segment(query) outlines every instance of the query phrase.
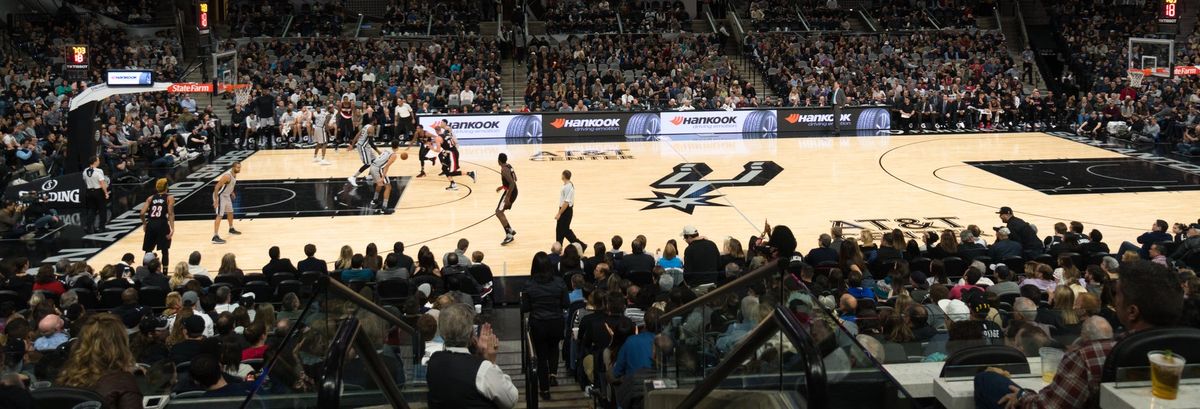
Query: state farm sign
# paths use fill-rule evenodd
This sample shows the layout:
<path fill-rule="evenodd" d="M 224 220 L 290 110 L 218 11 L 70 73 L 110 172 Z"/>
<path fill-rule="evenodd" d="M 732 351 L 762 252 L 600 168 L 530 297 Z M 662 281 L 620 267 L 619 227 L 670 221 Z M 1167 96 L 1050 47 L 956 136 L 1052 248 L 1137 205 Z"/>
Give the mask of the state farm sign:
<path fill-rule="evenodd" d="M 209 93 L 213 92 L 213 85 L 210 83 L 174 83 L 167 88 L 168 93 Z"/>

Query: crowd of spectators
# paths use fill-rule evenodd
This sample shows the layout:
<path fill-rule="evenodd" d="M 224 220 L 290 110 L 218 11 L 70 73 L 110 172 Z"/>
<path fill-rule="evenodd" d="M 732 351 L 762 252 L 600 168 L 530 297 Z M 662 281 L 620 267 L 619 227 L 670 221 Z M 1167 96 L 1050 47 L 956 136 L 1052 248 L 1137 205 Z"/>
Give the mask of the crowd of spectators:
<path fill-rule="evenodd" d="M 795 2 L 783 0 L 757 0 L 750 3 L 749 10 L 749 16 L 750 28 L 756 31 L 804 31 L 804 26 L 795 7 Z"/>
<path fill-rule="evenodd" d="M 618 8 L 626 33 L 677 33 L 683 31 L 691 31 L 692 16 L 687 11 L 682 1 L 662 1 L 626 0 L 620 2 Z"/>
<path fill-rule="evenodd" d="M 532 48 L 529 63 L 530 78 L 524 93 L 526 105 L 533 111 L 641 110 L 654 109 L 720 109 L 762 105 L 753 86 L 742 78 L 729 58 L 721 56 L 719 37 L 711 34 L 685 34 L 674 36 L 665 35 L 572 37 L 551 47 L 547 44 Z"/>
<path fill-rule="evenodd" d="M 485 5 L 494 5 L 494 2 L 463 0 L 436 2 L 429 12 L 433 15 L 430 35 L 454 35 L 469 34 L 473 35 L 479 32 L 479 24 L 482 13 L 491 14 L 490 10 L 485 10 Z"/>
<path fill-rule="evenodd" d="M 747 36 L 747 58 L 758 64 L 766 82 L 781 98 L 784 106 L 825 106 L 834 82 L 840 80 L 852 104 L 888 104 L 893 106 L 898 129 L 913 130 L 940 128 L 979 129 L 1027 127 L 1031 129 L 1047 129 L 1070 125 L 1070 119 L 1059 106 L 1061 102 L 1048 92 L 1025 95 L 1018 70 L 1005 50 L 1000 32 L 972 30 L 942 30 L 874 35 L 831 35 L 798 37 L 789 33 L 766 33 Z"/>
<path fill-rule="evenodd" d="M 546 23 L 548 34 L 593 33 L 600 33 L 617 32 L 619 27 L 617 20 L 617 12 L 609 1 L 560 0 L 552 3 L 546 11 L 544 19 Z"/>
<path fill-rule="evenodd" d="M 1180 76 L 1168 81 L 1146 76 L 1140 87 L 1133 87 L 1128 78 L 1127 43 L 1128 37 L 1156 37 L 1155 6 L 1147 1 L 1141 4 L 1119 1 L 1108 3 L 1093 3 L 1077 1 L 1066 1 L 1047 6 L 1052 22 L 1062 28 L 1061 39 L 1072 51 L 1062 77 L 1063 86 L 1078 91 L 1078 97 L 1068 96 L 1067 107 L 1073 117 L 1072 127 L 1080 134 L 1095 138 L 1120 137 L 1148 143 L 1165 143 L 1176 147 L 1177 152 L 1187 155 L 1200 154 L 1200 115 L 1197 111 L 1200 106 L 1200 85 L 1195 76 Z M 1192 34 L 1176 44 L 1176 65 L 1196 64 L 1199 36 Z M 1158 53 L 1148 46 L 1134 53 Z"/>
<path fill-rule="evenodd" d="M 292 6 L 288 1 L 273 0 L 255 1 L 246 0 L 244 1 L 236 1 L 231 5 L 230 16 L 233 35 L 237 37 L 273 37 L 282 35 L 288 15 L 286 11 L 290 11 Z"/>
<path fill-rule="evenodd" d="M 368 120 L 376 120 L 386 133 L 392 130 L 394 111 L 399 99 L 405 100 L 417 114 L 436 112 L 496 112 L 501 110 L 500 53 L 495 39 L 464 36 L 460 37 L 441 37 L 434 41 L 407 40 L 384 38 L 361 41 L 350 39 L 320 39 L 309 41 L 279 40 L 251 41 L 238 46 L 243 83 L 256 84 L 252 96 L 256 102 L 264 97 L 275 107 L 272 113 L 264 114 L 254 104 L 233 106 L 233 132 L 236 138 L 243 138 L 255 129 L 245 126 L 248 115 L 273 116 L 277 125 L 287 110 L 300 111 L 306 106 L 314 109 L 330 106 L 345 97 L 355 102 L 359 121 L 365 114 Z"/>
<path fill-rule="evenodd" d="M 4 57 L 3 91 L 0 95 L 0 132 L 4 147 L 3 180 L 7 182 L 19 178 L 25 180 L 62 172 L 63 155 L 66 149 L 66 121 L 70 98 L 102 80 L 103 72 L 109 68 L 137 68 L 154 70 L 157 81 L 171 81 L 180 74 L 179 45 L 171 36 L 132 38 L 122 30 L 104 27 L 87 15 L 60 14 L 71 23 L 69 27 L 46 16 L 26 16 L 15 19 L 5 33 L 12 45 Z M 127 176 L 134 167 L 158 161 L 163 166 L 163 157 L 188 158 L 205 149 L 203 144 L 192 144 L 193 151 L 173 149 L 188 145 L 187 135 L 194 134 L 198 138 L 216 127 L 212 122 L 205 128 L 193 102 L 191 112 L 186 112 L 175 95 L 159 94 L 117 97 L 106 101 L 99 110 L 99 145 L 113 176 Z M 59 68 L 63 58 L 63 45 L 89 43 L 90 69 L 83 74 L 83 80 L 68 80 Z"/>
<path fill-rule="evenodd" d="M 81 6 L 119 21 L 131 24 L 148 24 L 154 22 L 154 7 L 156 3 L 150 0 L 86 0 L 76 3 Z"/>
<path fill-rule="evenodd" d="M 167 269 L 156 253 L 148 253 L 139 261 L 129 253 L 116 263 L 99 266 L 67 261 L 32 267 L 27 258 L 4 259 L 0 287 L 8 290 L 0 304 L 5 388 L 0 388 L 0 396 L 28 399 L 28 387 L 65 386 L 93 390 L 107 408 L 142 408 L 143 396 L 175 394 L 174 399 L 224 397 L 242 399 L 258 385 L 253 384 L 266 362 L 274 360 L 269 382 L 258 388 L 259 395 L 314 392 L 338 324 L 346 317 L 358 317 L 363 333 L 376 348 L 397 385 L 403 386 L 415 374 L 415 381 L 429 380 L 430 399 L 459 399 L 472 395 L 456 389 L 461 385 L 475 385 L 473 371 L 462 383 L 460 370 L 445 358 L 466 347 L 493 365 L 479 371 L 500 384 L 493 397 L 500 407 L 513 407 L 518 391 L 495 364 L 499 343 L 489 328 L 474 332 L 476 308 L 491 310 L 492 275 L 479 250 L 466 257 L 467 242 L 461 240 L 457 249 L 436 260 L 428 247 L 422 247 L 415 258 L 405 255 L 401 242 L 384 258 L 373 243 L 357 255 L 346 245 L 332 264 L 315 257 L 316 248 L 308 244 L 297 263 L 281 256 L 279 247 L 269 249 L 270 261 L 259 270 L 241 270 L 234 255 L 223 255 L 219 270 L 204 269 L 198 251 Z M 311 281 L 323 277 L 339 281 L 423 330 L 422 339 L 437 346 L 426 350 L 426 358 L 403 364 L 397 328 L 339 296 L 321 293 L 307 306 L 314 291 Z M 361 356 L 353 355 L 343 368 L 343 382 L 371 389 L 379 388 L 366 372 Z M 294 326 L 306 327 L 285 344 L 285 337 Z M 399 283 L 406 290 L 395 293 L 388 285 Z"/>
<path fill-rule="evenodd" d="M 292 16 L 292 21 L 288 33 L 288 37 L 338 37 L 343 35 L 345 30 L 345 24 L 352 21 L 357 21 L 347 15 L 346 11 L 335 3 L 314 2 L 313 4 L 302 4 Z"/>
<path fill-rule="evenodd" d="M 881 4 L 878 8 L 869 9 L 870 14 L 879 24 L 878 30 L 883 31 L 900 31 L 932 29 L 928 16 L 923 8 L 904 2 L 889 2 Z"/>

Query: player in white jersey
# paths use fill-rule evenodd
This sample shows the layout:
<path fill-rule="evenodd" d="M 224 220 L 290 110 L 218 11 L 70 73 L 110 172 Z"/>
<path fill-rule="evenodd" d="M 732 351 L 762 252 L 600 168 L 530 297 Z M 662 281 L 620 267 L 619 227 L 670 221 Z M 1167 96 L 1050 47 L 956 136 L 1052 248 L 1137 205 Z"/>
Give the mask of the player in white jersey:
<path fill-rule="evenodd" d="M 390 181 L 387 175 L 392 164 L 397 158 L 396 152 L 399 148 L 399 141 L 391 141 L 391 150 L 384 151 L 372 161 L 370 168 L 370 173 L 374 179 L 375 189 L 375 194 L 371 204 L 373 208 L 377 206 L 380 213 L 389 214 L 393 213 L 394 209 L 387 208 L 390 199 L 391 187 Z M 382 190 L 383 196 L 382 202 L 376 203 Z"/>
<path fill-rule="evenodd" d="M 330 162 L 325 160 L 327 139 L 327 130 L 332 119 L 330 110 L 323 106 L 311 116 L 313 119 L 310 125 L 310 134 L 315 144 L 313 162 L 317 162 L 323 165 L 330 165 Z M 320 159 L 316 158 L 319 152 Z"/>
<path fill-rule="evenodd" d="M 280 115 L 279 135 L 283 138 L 283 143 L 290 143 L 295 135 L 295 127 L 298 115 L 293 111 L 293 107 L 289 104 L 285 112 Z"/>
<path fill-rule="evenodd" d="M 233 201 L 235 197 L 235 190 L 237 179 L 237 175 L 240 171 L 241 166 L 240 162 L 235 162 L 231 169 L 222 174 L 218 179 L 213 194 L 213 206 L 216 212 L 216 217 L 214 223 L 214 235 L 211 242 L 218 245 L 227 242 L 218 235 L 220 223 L 223 217 L 227 219 L 229 228 L 228 231 L 230 235 L 238 235 L 242 234 L 233 227 L 234 210 L 233 205 Z"/>
<path fill-rule="evenodd" d="M 347 179 L 351 185 L 357 187 L 358 185 L 356 180 L 357 176 L 368 169 L 375 158 L 380 152 L 373 144 L 373 139 L 377 131 L 377 125 L 373 119 L 370 123 L 364 123 L 360 131 L 351 142 L 351 144 L 357 152 L 363 165 L 351 176 Z"/>

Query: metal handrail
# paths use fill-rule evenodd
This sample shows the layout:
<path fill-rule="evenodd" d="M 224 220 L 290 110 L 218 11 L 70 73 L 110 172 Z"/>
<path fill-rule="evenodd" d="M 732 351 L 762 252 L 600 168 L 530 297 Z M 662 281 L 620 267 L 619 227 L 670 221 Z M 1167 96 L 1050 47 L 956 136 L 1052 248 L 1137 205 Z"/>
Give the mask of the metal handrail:
<path fill-rule="evenodd" d="M 415 334 L 416 330 L 400 318 L 359 294 L 343 284 L 324 275 L 318 282 L 326 286 L 326 289 L 331 291 L 360 307 L 378 316 L 386 321 L 410 334 Z"/>
<path fill-rule="evenodd" d="M 923 7 L 922 6 L 921 10 L 923 14 L 924 14 L 926 18 L 934 28 L 936 30 L 941 30 L 941 27 L 929 12 L 927 8 Z"/>
<path fill-rule="evenodd" d="M 673 317 L 681 316 L 695 308 L 706 304 L 712 300 L 733 292 L 752 283 L 762 279 L 772 274 L 776 274 L 781 270 L 778 264 L 787 260 L 780 259 L 779 261 L 768 263 L 763 265 L 751 272 L 743 275 L 689 302 L 663 314 L 660 318 L 660 322 L 669 322 Z"/>
<path fill-rule="evenodd" d="M 697 385 L 691 391 L 676 407 L 680 409 L 689 409 L 696 406 L 725 379 L 736 370 L 762 346 L 777 333 L 785 334 L 796 349 L 804 358 L 806 365 L 804 369 L 805 379 L 803 385 L 806 391 L 805 397 L 809 407 L 821 408 L 828 407 L 828 394 L 824 364 L 822 356 L 815 346 L 815 341 L 784 306 L 777 306 L 770 316 L 763 320 L 743 338 L 735 348 Z"/>
<path fill-rule="evenodd" d="M 811 27 L 807 22 L 802 13 L 801 14 L 799 10 L 796 10 L 796 13 L 801 23 L 805 30 L 806 31 L 812 31 Z"/>
<path fill-rule="evenodd" d="M 871 17 L 862 9 L 858 9 L 857 11 L 859 15 L 863 18 L 863 20 L 867 25 L 869 29 L 873 32 L 879 32 L 878 28 L 874 24 Z"/>
<path fill-rule="evenodd" d="M 521 356 L 522 370 L 525 376 L 526 407 L 529 409 L 538 409 L 539 403 L 539 387 L 537 369 L 537 357 L 533 345 L 525 313 L 521 311 L 520 316 L 520 324 L 522 336 L 521 344 L 522 354 Z"/>
<path fill-rule="evenodd" d="M 705 10 L 706 19 L 710 25 L 710 28 L 714 34 L 718 32 L 715 24 L 714 19 L 710 11 L 709 10 Z"/>
<path fill-rule="evenodd" d="M 357 21 L 353 38 L 357 38 L 361 36 L 360 35 L 364 18 L 364 17 L 360 12 L 358 15 L 358 19 Z"/>
<path fill-rule="evenodd" d="M 290 14 L 287 18 L 287 22 L 285 23 L 284 28 L 280 35 L 280 37 L 287 37 L 287 34 L 290 30 L 290 28 L 294 20 L 295 15 L 294 14 Z"/>

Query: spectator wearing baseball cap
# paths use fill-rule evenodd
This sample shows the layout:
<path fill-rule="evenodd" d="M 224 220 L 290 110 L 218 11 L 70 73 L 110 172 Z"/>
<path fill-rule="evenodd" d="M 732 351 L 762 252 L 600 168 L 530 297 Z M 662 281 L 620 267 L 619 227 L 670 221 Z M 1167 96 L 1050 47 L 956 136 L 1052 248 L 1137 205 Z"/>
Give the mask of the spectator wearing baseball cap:
<path fill-rule="evenodd" d="M 989 318 L 992 313 L 991 303 L 987 301 L 987 297 L 982 289 L 974 289 L 966 292 L 964 296 L 964 302 L 970 310 L 970 320 L 982 322 L 983 328 L 983 338 L 988 344 L 995 345 L 1003 345 L 1003 334 L 1001 326 Z"/>
<path fill-rule="evenodd" d="M 184 309 L 191 309 L 194 316 L 198 316 L 204 322 L 203 335 L 206 337 L 212 337 L 214 334 L 212 318 L 204 312 L 200 304 L 200 299 L 198 294 L 194 291 L 188 291 L 181 296 Z M 174 328 L 174 322 L 178 314 L 169 318 L 168 326 Z"/>
<path fill-rule="evenodd" d="M 1007 294 L 1019 294 L 1020 290 L 1018 284 L 1012 280 L 1012 273 L 1008 266 L 1003 264 L 994 264 L 989 267 L 995 274 L 996 282 L 987 288 L 987 292 L 1001 296 Z"/>
<path fill-rule="evenodd" d="M 1000 227 L 996 229 L 997 239 L 989 249 L 989 255 L 993 261 L 1000 262 L 1009 257 L 1022 256 L 1022 248 L 1021 244 L 1011 239 L 1011 230 L 1007 227 Z"/>
<path fill-rule="evenodd" d="M 721 267 L 720 258 L 720 251 L 716 244 L 710 240 L 700 235 L 694 226 L 686 226 L 681 233 L 682 237 L 687 244 L 687 247 L 684 252 L 684 273 L 701 272 L 715 272 L 720 271 Z"/>
<path fill-rule="evenodd" d="M 195 314 L 183 319 L 184 340 L 172 346 L 170 350 L 170 360 L 178 365 L 185 362 L 189 362 L 192 358 L 204 353 L 212 350 L 205 335 L 206 322 L 202 317 L 203 314 Z"/>
<path fill-rule="evenodd" d="M 1043 242 L 1037 238 L 1037 235 L 1032 225 L 1020 218 L 1015 216 L 1011 207 L 1005 206 L 1000 208 L 997 213 L 1010 232 L 1009 239 L 1021 244 L 1024 256 L 1029 259 L 1034 258 L 1044 250 Z"/>
<path fill-rule="evenodd" d="M 1194 223 L 1189 226 L 1185 234 L 1186 238 L 1177 246 L 1170 256 L 1170 258 L 1183 264 L 1187 258 L 1200 254 L 1200 223 Z"/>

